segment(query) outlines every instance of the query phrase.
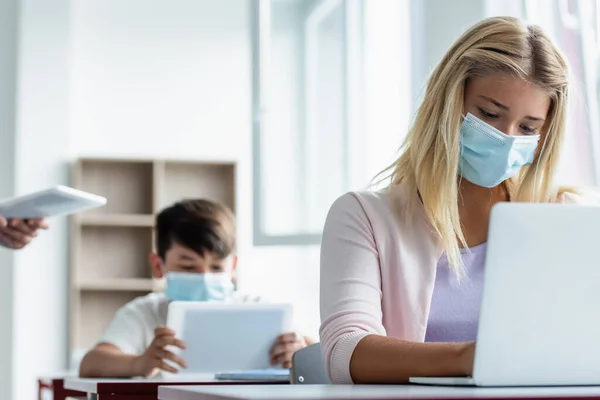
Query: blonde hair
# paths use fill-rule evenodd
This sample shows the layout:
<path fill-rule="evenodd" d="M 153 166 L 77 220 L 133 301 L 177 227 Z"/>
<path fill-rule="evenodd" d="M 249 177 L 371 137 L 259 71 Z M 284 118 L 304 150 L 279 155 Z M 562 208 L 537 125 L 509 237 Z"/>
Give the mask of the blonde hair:
<path fill-rule="evenodd" d="M 553 180 L 565 131 L 568 88 L 568 69 L 564 58 L 546 34 L 538 26 L 529 25 L 513 17 L 496 17 L 482 20 L 462 35 L 446 54 L 429 79 L 423 101 L 403 144 L 401 157 L 381 174 L 388 174 L 392 185 L 402 184 L 408 193 L 419 193 L 428 221 L 439 237 L 453 270 L 461 276 L 463 271 L 459 245 L 467 248 L 461 226 L 458 208 L 458 194 L 459 132 L 462 119 L 465 84 L 469 78 L 501 73 L 520 77 L 547 91 L 551 99 L 551 103 L 542 134 L 542 149 L 537 153 L 533 163 L 523 168 L 517 176 L 506 182 L 506 186 L 512 200 L 524 202 L 551 202 L 556 199 L 558 192 Z"/>

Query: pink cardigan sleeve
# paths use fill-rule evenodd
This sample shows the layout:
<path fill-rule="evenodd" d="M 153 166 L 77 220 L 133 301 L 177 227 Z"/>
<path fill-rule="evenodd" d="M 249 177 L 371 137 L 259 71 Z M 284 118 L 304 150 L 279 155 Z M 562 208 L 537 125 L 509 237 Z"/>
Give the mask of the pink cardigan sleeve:
<path fill-rule="evenodd" d="M 361 339 L 370 334 L 387 335 L 382 322 L 381 300 L 382 296 L 379 256 L 374 236 L 373 226 L 356 194 L 348 193 L 337 200 L 330 209 L 324 229 L 321 247 L 320 276 L 320 306 L 321 320 L 320 337 L 326 369 L 333 383 L 352 383 L 349 366 L 352 355 L 356 346 Z"/>

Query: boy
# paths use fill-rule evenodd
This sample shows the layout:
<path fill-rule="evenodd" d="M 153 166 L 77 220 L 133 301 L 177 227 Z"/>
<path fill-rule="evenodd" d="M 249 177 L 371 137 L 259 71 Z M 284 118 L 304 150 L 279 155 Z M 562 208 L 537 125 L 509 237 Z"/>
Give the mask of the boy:
<path fill-rule="evenodd" d="M 151 376 L 161 370 L 178 372 L 164 360 L 171 360 L 182 368 L 186 368 L 186 361 L 164 348 L 169 345 L 185 348 L 185 343 L 176 338 L 176 333 L 166 327 L 168 305 L 170 300 L 254 302 L 261 301 L 256 297 L 244 296 L 235 291 L 233 283 L 237 261 L 235 254 L 235 217 L 227 207 L 207 200 L 187 200 L 176 203 L 160 212 L 156 219 L 156 252 L 150 255 L 153 277 L 160 278 L 166 276 L 166 293 L 152 293 L 134 300 L 119 309 L 100 341 L 82 360 L 79 373 L 81 377 L 118 377 Z M 291 367 L 291 358 L 294 352 L 307 345 L 308 340 L 291 332 L 279 337 L 270 352 L 271 362 L 275 365 L 282 365 L 287 368 Z"/>

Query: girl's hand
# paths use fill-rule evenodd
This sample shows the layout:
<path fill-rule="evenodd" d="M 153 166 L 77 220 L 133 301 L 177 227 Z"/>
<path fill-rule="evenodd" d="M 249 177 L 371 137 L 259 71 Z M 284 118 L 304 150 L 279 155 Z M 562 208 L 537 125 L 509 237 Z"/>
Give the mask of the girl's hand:
<path fill-rule="evenodd" d="M 460 360 L 460 366 L 464 376 L 472 377 L 473 371 L 476 342 L 471 342 L 469 343 L 465 343 L 461 351 Z"/>

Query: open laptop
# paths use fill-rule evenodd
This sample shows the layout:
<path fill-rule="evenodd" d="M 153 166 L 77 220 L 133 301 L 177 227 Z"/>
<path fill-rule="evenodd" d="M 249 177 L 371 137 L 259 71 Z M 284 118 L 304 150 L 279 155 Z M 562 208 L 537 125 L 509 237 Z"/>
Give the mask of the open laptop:
<path fill-rule="evenodd" d="M 215 302 L 170 302 L 168 311 L 167 326 L 175 331 L 178 337 L 188 345 L 185 350 L 173 347 L 168 349 L 183 357 L 189 367 L 181 373 L 197 374 L 202 373 L 232 373 L 251 372 L 255 375 L 260 373 L 256 370 L 267 370 L 269 378 L 275 375 L 269 357 L 269 351 L 280 334 L 293 331 L 293 310 L 290 304 L 264 304 L 254 303 L 239 304 Z M 278 380 L 283 375 L 290 377 L 287 369 L 279 373 Z"/>
<path fill-rule="evenodd" d="M 485 270 L 485 278 L 478 330 L 473 374 L 472 378 L 410 378 L 411 383 L 442 385 L 487 386 L 555 386 L 600 385 L 600 207 L 557 204 L 502 203 L 495 206 L 491 214 Z"/>

